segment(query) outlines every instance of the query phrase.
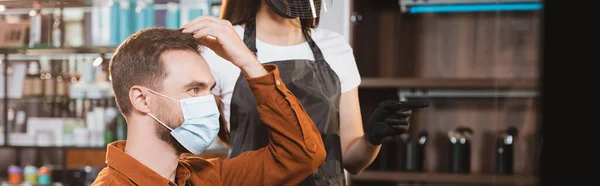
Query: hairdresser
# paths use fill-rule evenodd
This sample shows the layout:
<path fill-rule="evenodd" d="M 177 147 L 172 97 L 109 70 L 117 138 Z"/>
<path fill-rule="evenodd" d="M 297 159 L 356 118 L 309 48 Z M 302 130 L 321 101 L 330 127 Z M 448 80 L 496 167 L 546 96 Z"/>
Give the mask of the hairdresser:
<path fill-rule="evenodd" d="M 232 24 L 236 32 L 235 36 L 240 38 L 261 63 L 278 65 L 283 82 L 299 100 L 317 127 L 324 142 L 327 154 L 326 161 L 299 185 L 346 185 L 344 169 L 353 174 L 358 174 L 371 164 L 377 155 L 384 138 L 401 134 L 407 131 L 411 110 L 397 101 L 383 101 L 366 125 L 366 134 L 363 126 L 357 88 L 361 80 L 352 49 L 340 34 L 317 28 L 319 14 L 330 1 L 312 0 L 224 0 L 221 18 L 228 22 L 216 21 L 215 24 Z M 226 127 L 219 137 L 231 147 L 229 157 L 235 157 L 245 152 L 262 148 L 268 144 L 268 130 L 257 113 L 256 102 L 242 72 L 238 68 L 219 56 L 220 51 L 205 50 L 202 54 L 208 63 L 216 80 L 216 86 L 212 92 L 219 97 Z M 205 29 L 201 24 L 203 17 L 185 23 L 183 33 L 201 33 L 212 32 L 223 35 L 222 31 Z M 220 42 L 212 37 L 196 37 L 207 46 Z"/>

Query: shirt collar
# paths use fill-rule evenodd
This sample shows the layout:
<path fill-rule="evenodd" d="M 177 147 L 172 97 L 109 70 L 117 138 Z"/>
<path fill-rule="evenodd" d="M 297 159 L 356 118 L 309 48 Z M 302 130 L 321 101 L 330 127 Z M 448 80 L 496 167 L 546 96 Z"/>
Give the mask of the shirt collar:
<path fill-rule="evenodd" d="M 170 181 L 135 159 L 124 152 L 126 141 L 122 140 L 123 141 L 117 141 L 112 143 L 107 146 L 107 151 L 106 164 L 111 167 L 118 171 L 127 177 L 138 185 L 169 185 Z M 176 173 L 177 180 L 185 180 L 189 179 L 190 175 L 190 171 L 184 166 L 179 162 Z"/>

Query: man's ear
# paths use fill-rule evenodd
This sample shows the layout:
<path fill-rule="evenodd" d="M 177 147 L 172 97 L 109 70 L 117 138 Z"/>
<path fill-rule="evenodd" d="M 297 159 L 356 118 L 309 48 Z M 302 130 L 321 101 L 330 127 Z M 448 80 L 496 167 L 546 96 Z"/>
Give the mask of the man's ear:
<path fill-rule="evenodd" d="M 130 88 L 129 93 L 129 99 L 132 105 L 133 109 L 139 112 L 145 113 L 149 113 L 150 111 L 149 104 L 149 100 L 147 96 L 146 96 L 148 92 L 144 87 L 134 85 Z"/>

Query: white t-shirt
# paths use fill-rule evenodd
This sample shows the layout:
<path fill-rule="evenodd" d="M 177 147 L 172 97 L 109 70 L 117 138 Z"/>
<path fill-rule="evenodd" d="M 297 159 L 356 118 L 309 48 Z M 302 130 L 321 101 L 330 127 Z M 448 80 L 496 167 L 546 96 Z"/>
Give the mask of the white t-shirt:
<path fill-rule="evenodd" d="M 360 84 L 361 79 L 351 47 L 344 39 L 342 35 L 328 30 L 316 28 L 311 30 L 313 39 L 320 49 L 325 59 L 340 79 L 342 93 L 351 90 Z M 216 81 L 216 85 L 212 93 L 219 96 L 224 105 L 223 112 L 229 131 L 230 105 L 235 85 L 240 73 L 240 69 L 216 54 L 206 46 L 201 49 L 201 54 L 208 64 Z M 279 46 L 268 44 L 257 39 L 256 46 L 259 54 L 257 54 L 259 62 L 264 63 L 275 61 L 294 59 L 303 59 L 314 60 L 314 56 L 307 42 L 296 45 L 284 46 Z M 233 26 L 242 40 L 243 38 L 244 28 L 239 25 Z"/>

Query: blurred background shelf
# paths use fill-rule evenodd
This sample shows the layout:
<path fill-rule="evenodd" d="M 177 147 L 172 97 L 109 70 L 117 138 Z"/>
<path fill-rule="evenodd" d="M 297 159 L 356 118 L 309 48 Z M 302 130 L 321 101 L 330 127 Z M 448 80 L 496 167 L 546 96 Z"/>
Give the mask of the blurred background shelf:
<path fill-rule="evenodd" d="M 77 47 L 75 48 L 0 48 L 0 54 L 12 54 L 35 55 L 47 55 L 68 54 L 79 54 L 96 53 L 100 54 L 101 53 L 113 53 L 117 47 Z"/>
<path fill-rule="evenodd" d="M 61 1 L 62 1 L 63 8 L 64 7 L 76 7 L 89 6 L 92 4 L 92 0 L 4 0 L 0 0 L 0 3 L 6 6 L 7 10 L 8 9 L 31 8 L 31 4 L 37 1 L 38 2 L 44 7 L 47 8 L 56 7 L 56 8 L 61 6 Z"/>
<path fill-rule="evenodd" d="M 88 146 L 89 147 L 77 146 L 22 146 L 10 145 L 8 146 L 0 146 L 0 148 L 4 148 L 23 149 L 72 149 L 91 150 L 106 150 L 106 146 L 98 146 L 94 147 Z"/>
<path fill-rule="evenodd" d="M 472 78 L 362 78 L 362 82 L 359 88 L 410 88 L 437 89 L 445 88 L 458 89 L 537 89 L 538 80 L 530 78 L 528 79 L 506 79 L 478 78 L 480 79 Z"/>
<path fill-rule="evenodd" d="M 439 173 L 422 173 L 400 172 L 374 171 L 366 171 L 351 177 L 352 180 L 373 181 L 385 181 L 408 182 L 444 183 L 467 184 L 499 184 L 529 185 L 537 183 L 534 176 L 515 175 L 471 174 L 461 174 Z"/>

